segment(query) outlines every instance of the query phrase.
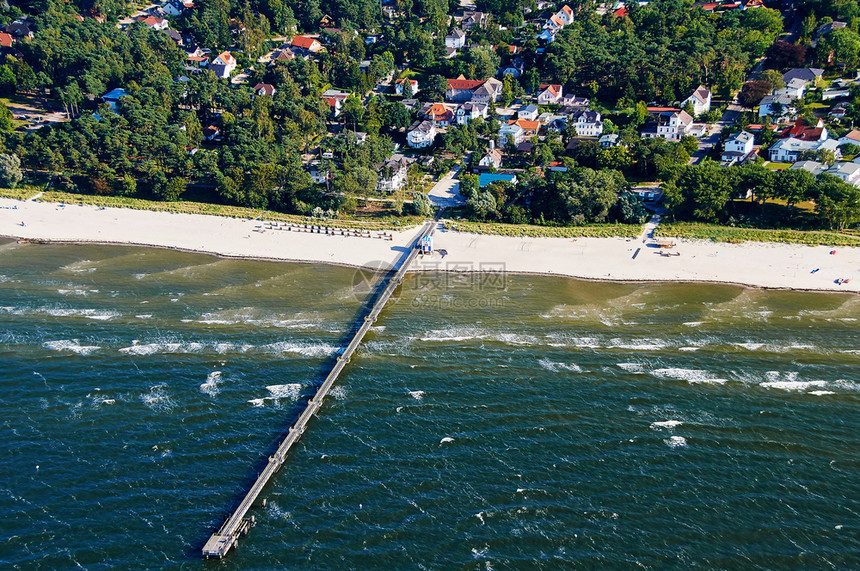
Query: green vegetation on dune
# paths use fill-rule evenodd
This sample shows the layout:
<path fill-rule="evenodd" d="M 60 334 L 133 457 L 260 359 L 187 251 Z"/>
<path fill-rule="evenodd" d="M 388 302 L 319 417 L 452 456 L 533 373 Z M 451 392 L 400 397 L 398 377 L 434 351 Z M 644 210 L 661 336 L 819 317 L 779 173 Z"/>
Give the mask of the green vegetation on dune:
<path fill-rule="evenodd" d="M 55 191 L 49 191 L 40 196 L 38 201 L 47 202 L 65 203 L 177 213 L 210 215 L 271 221 L 279 221 L 300 224 L 314 224 L 342 228 L 361 228 L 375 230 L 401 230 L 420 223 L 423 219 L 416 217 L 406 217 L 365 220 L 355 219 L 321 219 L 241 207 L 197 202 L 164 202 L 125 197 L 84 195 Z"/>
<path fill-rule="evenodd" d="M 562 227 L 539 226 L 533 225 L 475 222 L 453 221 L 447 220 L 445 224 L 445 228 L 452 231 L 513 237 L 548 237 L 567 238 L 590 237 L 637 237 L 641 232 L 641 225 L 615 224 Z"/>
<path fill-rule="evenodd" d="M 673 223 L 671 224 L 662 224 L 655 229 L 653 237 L 673 237 L 689 239 L 711 240 L 717 242 L 737 243 L 750 242 L 766 242 L 800 244 L 815 246 L 819 245 L 860 247 L 860 236 L 846 232 L 803 231 L 793 230 L 773 230 L 746 228 L 740 228 L 694 223 Z"/>
<path fill-rule="evenodd" d="M 0 188 L 0 197 L 22 200 L 28 200 L 40 192 L 41 188 L 37 186 L 25 185 L 19 185 L 14 188 Z"/>

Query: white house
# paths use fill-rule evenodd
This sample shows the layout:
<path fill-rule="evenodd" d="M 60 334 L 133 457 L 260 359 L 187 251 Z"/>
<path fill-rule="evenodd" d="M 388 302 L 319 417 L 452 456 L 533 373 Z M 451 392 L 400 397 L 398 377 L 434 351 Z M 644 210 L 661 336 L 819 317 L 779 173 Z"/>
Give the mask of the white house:
<path fill-rule="evenodd" d="M 487 104 L 491 101 L 496 102 L 501 96 L 503 88 L 503 82 L 495 78 L 489 78 L 479 87 L 473 93 L 471 100 L 475 102 Z"/>
<path fill-rule="evenodd" d="M 577 136 L 584 137 L 599 137 L 603 132 L 603 125 L 600 113 L 595 111 L 591 111 L 586 108 L 575 113 L 571 118 L 575 127 Z"/>
<path fill-rule="evenodd" d="M 860 164 L 849 162 L 839 162 L 830 167 L 826 172 L 841 179 L 841 180 L 856 187 L 860 187 Z"/>
<path fill-rule="evenodd" d="M 730 163 L 743 160 L 752 152 L 754 143 L 754 136 L 750 133 L 745 131 L 741 131 L 728 139 L 725 143 L 723 152 L 721 157 L 721 161 Z"/>
<path fill-rule="evenodd" d="M 850 144 L 860 146 L 860 130 L 854 129 L 848 133 L 838 139 L 838 144 L 841 145 L 846 144 Z"/>
<path fill-rule="evenodd" d="M 217 56 L 209 65 L 209 68 L 215 73 L 216 77 L 223 78 L 228 78 L 237 66 L 237 62 L 230 52 L 224 51 Z"/>
<path fill-rule="evenodd" d="M 806 160 L 798 161 L 791 165 L 790 170 L 806 170 L 816 177 L 820 174 L 826 171 L 828 167 L 824 164 L 816 161 Z"/>
<path fill-rule="evenodd" d="M 763 117 L 775 114 L 782 115 L 793 115 L 797 110 L 791 105 L 794 100 L 790 96 L 782 94 L 783 95 L 769 95 L 764 97 L 759 104 L 759 117 Z"/>
<path fill-rule="evenodd" d="M 407 142 L 410 147 L 415 148 L 423 148 L 431 146 L 435 139 L 437 132 L 434 124 L 430 121 L 422 121 L 407 133 Z"/>
<path fill-rule="evenodd" d="M 154 30 L 161 31 L 167 29 L 169 25 L 168 20 L 154 16 L 149 16 L 147 17 L 139 17 L 136 21 L 142 22 L 150 28 Z"/>
<path fill-rule="evenodd" d="M 461 29 L 455 29 L 445 37 L 445 46 L 449 48 L 456 49 L 462 49 L 465 45 L 466 39 L 466 35 Z"/>
<path fill-rule="evenodd" d="M 563 98 L 563 89 L 561 85 L 550 84 L 540 85 L 540 92 L 538 96 L 538 104 L 559 104 Z"/>
<path fill-rule="evenodd" d="M 774 92 L 774 95 L 785 95 L 795 100 L 803 97 L 807 82 L 799 78 L 793 78 L 787 82 L 783 88 Z"/>
<path fill-rule="evenodd" d="M 499 131 L 499 141 L 502 146 L 506 145 L 509 141 L 515 145 L 521 143 L 523 140 L 525 135 L 525 131 L 522 126 L 521 126 L 515 122 L 508 124 L 502 125 Z"/>
<path fill-rule="evenodd" d="M 815 152 L 823 150 L 828 150 L 833 152 L 836 158 L 840 158 L 841 154 L 838 148 L 838 141 L 831 139 L 820 141 L 811 140 L 809 141 L 796 139 L 791 137 L 785 139 L 781 139 L 772 146 L 769 151 L 770 160 L 774 162 L 796 162 L 800 154 L 805 151 L 810 151 Z"/>
<path fill-rule="evenodd" d="M 712 95 L 710 91 L 707 87 L 700 85 L 690 96 L 681 103 L 682 108 L 683 107 L 690 103 L 693 109 L 694 115 L 700 115 L 709 111 L 710 111 Z"/>
<path fill-rule="evenodd" d="M 167 15 L 175 17 L 179 16 L 188 8 L 193 7 L 193 2 L 190 0 L 167 0 L 162 4 L 162 8 Z"/>
<path fill-rule="evenodd" d="M 259 83 L 252 88 L 256 96 L 261 96 L 266 95 L 270 97 L 274 96 L 276 90 L 274 86 L 270 84 L 264 83 Z"/>
<path fill-rule="evenodd" d="M 501 168 L 502 160 L 502 155 L 500 151 L 496 149 L 493 141 L 491 140 L 489 144 L 489 149 L 480 160 L 478 164 L 483 167 L 491 167 L 497 169 Z"/>
<path fill-rule="evenodd" d="M 329 169 L 323 166 L 319 160 L 313 160 L 308 166 L 308 171 L 313 182 L 317 184 L 323 184 L 330 180 L 331 173 Z"/>
<path fill-rule="evenodd" d="M 467 124 L 472 120 L 479 118 L 486 118 L 488 114 L 488 105 L 474 102 L 467 102 L 458 107 L 455 113 L 455 121 L 457 125 L 463 125 Z"/>
<path fill-rule="evenodd" d="M 376 170 L 379 174 L 377 185 L 377 189 L 382 191 L 393 192 L 400 190 L 405 186 L 407 178 L 408 165 L 406 160 L 402 158 L 397 160 L 393 159 L 387 161 L 376 165 Z"/>
<path fill-rule="evenodd" d="M 684 136 L 692 134 L 693 120 L 691 116 L 685 111 L 676 111 L 662 111 L 657 113 L 656 120 L 649 122 L 641 134 L 642 138 L 653 138 L 660 137 L 670 140 L 679 140 Z"/>
<path fill-rule="evenodd" d="M 599 138 L 598 143 L 602 149 L 607 149 L 618 145 L 619 135 L 618 133 L 609 134 L 603 135 Z"/>
<path fill-rule="evenodd" d="M 507 67 L 501 69 L 499 73 L 500 77 L 505 77 L 506 75 L 510 75 L 514 78 L 518 78 L 522 75 L 525 65 L 525 63 L 523 59 L 519 57 L 513 59 Z"/>
<path fill-rule="evenodd" d="M 531 121 L 537 120 L 539 113 L 539 109 L 536 105 L 531 104 L 520 108 L 518 112 L 518 118 Z"/>
<path fill-rule="evenodd" d="M 402 96 L 404 93 L 405 86 L 408 81 L 411 86 L 413 96 L 419 91 L 418 82 L 417 80 L 403 78 L 395 81 L 395 93 Z"/>

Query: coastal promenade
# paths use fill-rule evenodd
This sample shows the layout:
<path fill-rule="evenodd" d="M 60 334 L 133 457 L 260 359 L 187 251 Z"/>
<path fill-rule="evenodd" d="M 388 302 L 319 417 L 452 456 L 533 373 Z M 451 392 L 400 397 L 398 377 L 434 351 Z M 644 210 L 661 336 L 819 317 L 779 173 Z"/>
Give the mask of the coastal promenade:
<path fill-rule="evenodd" d="M 419 254 L 422 239 L 433 234 L 436 227 L 436 219 L 425 224 L 412 246 L 401 258 L 395 272 L 381 278 L 374 293 L 366 304 L 370 309 L 363 317 L 350 342 L 341 354 L 313 397 L 308 402 L 306 407 L 278 447 L 276 452 L 268 458 L 267 464 L 232 514 L 218 530 L 209 538 L 202 550 L 204 557 L 223 557 L 236 545 L 240 536 L 247 533 L 255 520 L 246 518 L 248 512 L 266 485 L 282 466 L 290 449 L 300 438 L 306 429 L 311 418 L 320 410 L 324 399 L 360 344 L 399 285 L 410 266 Z"/>

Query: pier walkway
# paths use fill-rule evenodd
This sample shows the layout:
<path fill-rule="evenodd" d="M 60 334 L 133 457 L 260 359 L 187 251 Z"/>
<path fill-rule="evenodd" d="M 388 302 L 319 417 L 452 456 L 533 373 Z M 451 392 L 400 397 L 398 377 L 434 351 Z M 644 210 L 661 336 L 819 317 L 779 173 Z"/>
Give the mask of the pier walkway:
<path fill-rule="evenodd" d="M 239 537 L 249 531 L 253 521 L 245 517 L 257 498 L 271 478 L 275 475 L 283 464 L 290 449 L 300 438 L 312 416 L 319 411 L 327 394 L 375 321 L 401 282 L 405 274 L 419 253 L 422 239 L 434 233 L 438 221 L 434 219 L 425 225 L 393 276 L 389 272 L 387 282 L 385 276 L 381 279 L 375 291 L 378 295 L 349 343 L 315 394 L 308 402 L 306 407 L 272 456 L 268 458 L 267 464 L 236 509 L 220 528 L 209 538 L 202 550 L 204 557 L 222 557 L 237 544 Z"/>

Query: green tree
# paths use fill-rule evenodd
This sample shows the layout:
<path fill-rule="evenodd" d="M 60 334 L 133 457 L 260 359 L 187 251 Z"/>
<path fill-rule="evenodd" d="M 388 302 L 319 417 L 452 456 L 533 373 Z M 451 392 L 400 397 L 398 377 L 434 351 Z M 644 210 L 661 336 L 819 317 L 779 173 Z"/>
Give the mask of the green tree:
<path fill-rule="evenodd" d="M 413 200 L 413 210 L 416 215 L 424 217 L 431 216 L 434 209 L 432 203 L 427 195 L 420 191 L 415 193 Z"/>
<path fill-rule="evenodd" d="M 798 203 L 807 200 L 812 189 L 815 183 L 815 177 L 808 171 L 801 169 L 787 169 L 778 173 L 775 185 L 777 197 L 786 200 L 789 206 L 793 206 Z"/>
<path fill-rule="evenodd" d="M 852 185 L 845 183 L 836 177 L 822 173 L 815 187 L 816 197 L 816 213 L 832 228 L 841 230 L 860 222 L 860 190 Z"/>
<path fill-rule="evenodd" d="M 467 205 L 470 209 L 475 217 L 482 220 L 495 219 L 497 212 L 497 201 L 493 194 L 487 190 L 480 191 L 471 198 L 467 200 Z"/>
<path fill-rule="evenodd" d="M 21 168 L 21 162 L 19 158 L 16 154 L 0 154 L 0 187 L 7 188 L 15 188 L 22 179 L 23 175 Z"/>

